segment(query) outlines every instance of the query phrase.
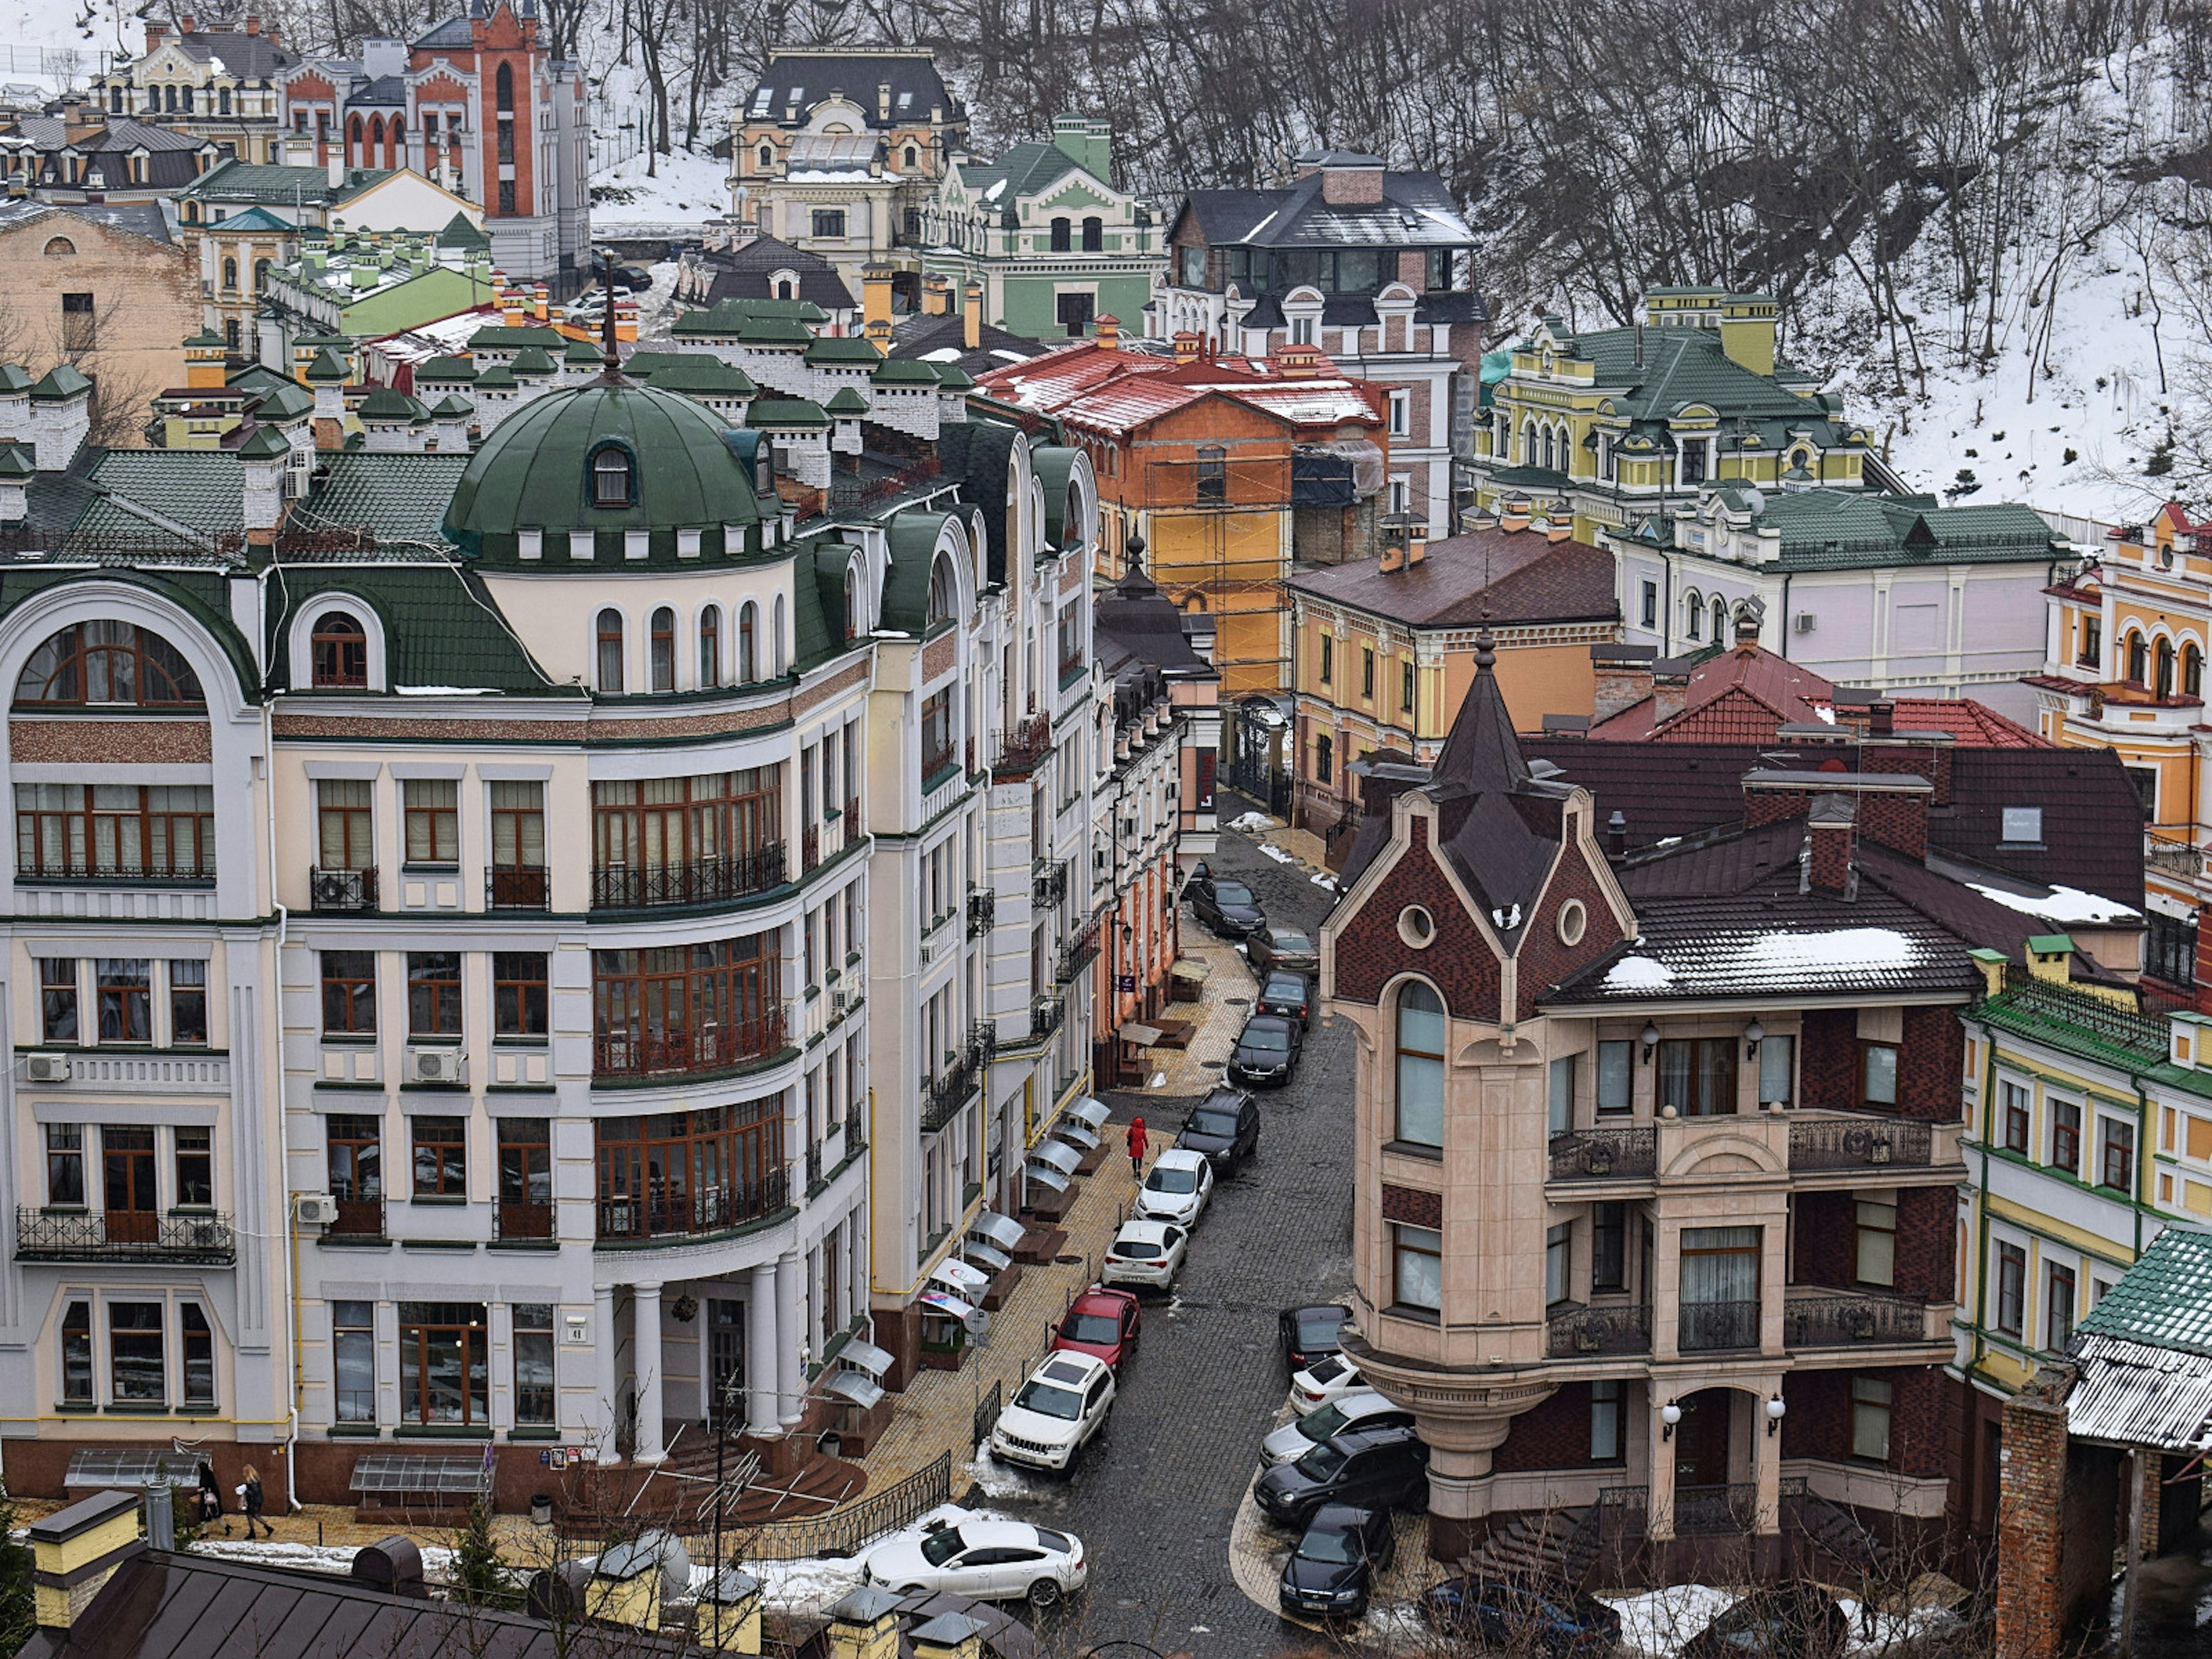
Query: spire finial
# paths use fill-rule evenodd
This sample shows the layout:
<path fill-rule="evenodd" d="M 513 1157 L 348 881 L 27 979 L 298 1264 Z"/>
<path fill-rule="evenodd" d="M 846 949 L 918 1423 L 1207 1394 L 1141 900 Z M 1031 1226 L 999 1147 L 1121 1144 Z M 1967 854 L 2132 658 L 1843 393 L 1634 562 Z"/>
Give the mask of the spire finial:
<path fill-rule="evenodd" d="M 1486 606 L 1480 612 L 1479 630 L 1475 639 L 1475 664 L 1478 675 L 1491 672 L 1496 662 L 1495 639 L 1491 628 L 1492 611 Z"/>
<path fill-rule="evenodd" d="M 603 289 L 605 298 L 602 328 L 603 362 L 605 371 L 610 374 L 618 373 L 620 365 L 617 340 L 613 285 L 614 261 L 613 252 L 610 249 L 604 252 Z"/>

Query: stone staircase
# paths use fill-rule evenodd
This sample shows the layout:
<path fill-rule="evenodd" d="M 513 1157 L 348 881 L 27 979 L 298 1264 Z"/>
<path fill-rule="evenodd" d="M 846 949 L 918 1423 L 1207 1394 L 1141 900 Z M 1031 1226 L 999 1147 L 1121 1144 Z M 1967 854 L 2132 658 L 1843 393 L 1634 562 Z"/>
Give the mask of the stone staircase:
<path fill-rule="evenodd" d="M 1591 1509 L 1520 1511 L 1493 1529 L 1468 1562 L 1468 1570 L 1485 1578 L 1577 1583 L 1595 1559 L 1597 1543 L 1593 1525 L 1583 1524 L 1595 1515 Z"/>
<path fill-rule="evenodd" d="M 857 1464 L 809 1451 L 791 1474 L 773 1476 L 756 1471 L 736 1501 L 724 1512 L 724 1528 L 756 1526 L 769 1522 L 817 1517 L 862 1492 L 867 1485 L 867 1472 Z M 716 1462 L 715 1439 L 704 1424 L 694 1421 L 676 1425 L 666 1458 L 654 1473 L 653 1500 L 665 1507 L 672 1501 L 684 1526 L 711 1526 Z M 735 1442 L 722 1453 L 723 1480 L 731 1481 L 749 1455 Z"/>
<path fill-rule="evenodd" d="M 1869 1582 L 1883 1578 L 1894 1562 L 1894 1553 L 1849 1511 L 1821 1498 L 1808 1494 L 1791 1498 L 1792 1519 L 1802 1537 L 1852 1573 Z"/>

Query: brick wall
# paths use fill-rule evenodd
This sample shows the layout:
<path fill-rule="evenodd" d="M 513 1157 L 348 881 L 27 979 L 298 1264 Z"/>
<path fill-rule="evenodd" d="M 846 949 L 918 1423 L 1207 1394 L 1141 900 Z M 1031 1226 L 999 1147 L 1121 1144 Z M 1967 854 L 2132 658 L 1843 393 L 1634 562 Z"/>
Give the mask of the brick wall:
<path fill-rule="evenodd" d="M 1846 1371 L 1792 1371 L 1784 1377 L 1783 1395 L 1787 1409 L 1780 1437 L 1783 1457 L 1842 1461 L 1850 1456 L 1849 1376 Z"/>
<path fill-rule="evenodd" d="M 2060 1653 L 2067 1602 L 2063 1583 L 2063 1515 L 2068 1438 L 2063 1406 L 2021 1395 L 2006 1404 L 2002 1433 L 2006 1449 L 1999 1504 L 1996 1645 L 1996 1659 L 2054 1659 Z"/>
<path fill-rule="evenodd" d="M 1565 1383 L 1543 1402 L 1513 1419 L 1507 1437 L 1492 1455 L 1492 1469 L 1500 1473 L 1543 1469 L 1580 1468 L 1589 1463 L 1590 1394 L 1587 1383 Z"/>
<path fill-rule="evenodd" d="M 1576 847 L 1569 845 L 1536 908 L 1536 915 L 1524 929 L 1519 951 L 1516 985 L 1519 1019 L 1533 1018 L 1538 997 L 1614 947 L 1623 938 L 1598 877 Z M 1558 929 L 1559 914 L 1567 902 L 1577 900 L 1583 904 L 1585 918 L 1583 938 L 1571 947 L 1561 941 Z"/>
<path fill-rule="evenodd" d="M 1434 1229 L 1442 1227 L 1442 1194 L 1384 1183 L 1382 1191 L 1382 1215 L 1384 1221 Z"/>
<path fill-rule="evenodd" d="M 1842 1462 L 1852 1460 L 1852 1379 L 1856 1375 L 1888 1382 L 1892 1388 L 1889 1468 L 1919 1479 L 1948 1474 L 1952 1417 L 1956 1403 L 1948 1379 L 1935 1368 L 1886 1368 L 1863 1370 L 1798 1370 L 1785 1376 L 1783 1393 L 1787 1409 L 1781 1434 L 1783 1457 Z"/>
<path fill-rule="evenodd" d="M 1940 1123 L 1960 1121 L 1965 1033 L 1953 1006 L 1908 1007 L 1903 1011 L 1902 1047 L 1899 1064 L 1899 1115 Z"/>
<path fill-rule="evenodd" d="M 1799 1059 L 1801 1103 L 1805 1107 L 1824 1109 L 1851 1109 L 1856 1106 L 1857 1077 L 1856 1013 L 1851 1009 L 1809 1010 L 1803 1015 Z"/>
<path fill-rule="evenodd" d="M 1808 851 L 1805 870 L 1806 881 L 1813 891 L 1834 895 L 1846 893 L 1853 863 L 1856 832 L 1851 824 L 1821 823 L 1810 828 L 1808 838 Z"/>
<path fill-rule="evenodd" d="M 1954 1189 L 1948 1187 L 1919 1187 L 1902 1188 L 1898 1194 L 1897 1234 L 1895 1243 L 1895 1289 L 1899 1294 L 1934 1302 L 1948 1301 L 1955 1292 L 1956 1203 Z"/>
<path fill-rule="evenodd" d="M 1915 860 L 1924 857 L 1927 848 L 1927 797 L 1917 794 L 1869 794 L 1860 798 L 1860 821 L 1869 839 Z"/>
<path fill-rule="evenodd" d="M 1851 1194 L 1838 1192 L 1806 1192 L 1793 1198 L 1794 1264 L 1791 1276 L 1796 1283 L 1845 1288 L 1854 1285 L 1856 1266 L 1855 1203 Z"/>
<path fill-rule="evenodd" d="M 1334 994 L 1344 1000 L 1370 1004 L 1378 1003 L 1384 984 L 1401 971 L 1419 972 L 1437 986 L 1453 1018 L 1491 1021 L 1498 1018 L 1500 975 L 1497 956 L 1437 865 L 1429 844 L 1430 821 L 1417 817 L 1408 824 L 1413 843 L 1350 919 L 1337 928 L 1334 945 Z M 1432 941 L 1425 950 L 1408 947 L 1399 936 L 1398 918 L 1405 907 L 1424 906 L 1435 923 Z"/>

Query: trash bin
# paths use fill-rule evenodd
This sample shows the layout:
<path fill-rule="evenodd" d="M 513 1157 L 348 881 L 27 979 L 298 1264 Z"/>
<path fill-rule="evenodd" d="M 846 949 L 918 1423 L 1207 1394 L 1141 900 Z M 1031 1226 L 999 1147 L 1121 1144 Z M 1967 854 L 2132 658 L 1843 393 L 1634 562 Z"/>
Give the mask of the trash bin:
<path fill-rule="evenodd" d="M 842 1442 L 841 1432 L 830 1431 L 821 1434 L 817 1442 L 817 1449 L 823 1456 L 836 1457 L 842 1455 Z"/>
<path fill-rule="evenodd" d="M 538 1493 L 532 1495 L 529 1502 L 529 1512 L 531 1522 L 537 1526 L 550 1526 L 552 1520 L 554 1500 L 550 1494 Z"/>

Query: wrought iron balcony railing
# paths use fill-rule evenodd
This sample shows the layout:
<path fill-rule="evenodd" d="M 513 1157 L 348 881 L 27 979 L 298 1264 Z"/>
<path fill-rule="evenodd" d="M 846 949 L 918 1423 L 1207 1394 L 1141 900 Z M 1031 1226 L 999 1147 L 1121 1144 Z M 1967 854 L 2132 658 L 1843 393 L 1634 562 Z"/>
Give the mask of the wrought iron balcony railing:
<path fill-rule="evenodd" d="M 1593 1179 L 1650 1179 L 1656 1173 L 1656 1131 L 1651 1127 L 1590 1128 L 1553 1137 L 1550 1142 L 1550 1179 L 1556 1181 Z"/>
<path fill-rule="evenodd" d="M 968 936 L 972 939 L 988 934 L 995 924 L 995 891 L 987 889 L 975 889 L 969 893 L 968 900 Z"/>
<path fill-rule="evenodd" d="M 677 864 L 638 866 L 616 865 L 597 867 L 592 872 L 592 909 L 618 909 L 701 904 L 723 902 L 771 890 L 787 881 L 786 843 L 775 841 L 750 850 Z"/>
<path fill-rule="evenodd" d="M 1044 996 L 1036 1000 L 1032 1005 L 1030 1036 L 1033 1040 L 1048 1037 L 1058 1030 L 1065 1016 L 1066 1001 L 1060 996 Z"/>
<path fill-rule="evenodd" d="M 969 1040 L 950 1068 L 936 1078 L 922 1078 L 921 1086 L 922 1132 L 933 1133 L 951 1121 L 975 1094 L 995 1050 L 995 1035 L 979 1026 L 971 1031 Z"/>
<path fill-rule="evenodd" d="M 1784 1346 L 1792 1348 L 1850 1346 L 1863 1344 L 1893 1344 L 1919 1341 L 1926 1338 L 1925 1304 L 1882 1293 L 1838 1292 L 1790 1297 L 1784 1310 Z"/>
<path fill-rule="evenodd" d="M 993 766 L 994 771 L 1003 775 L 1023 775 L 1033 770 L 1052 749 L 1051 721 L 1048 714 L 1039 713 L 1006 730 L 1001 738 L 998 757 Z"/>
<path fill-rule="evenodd" d="M 1681 1304 L 1680 1310 L 1678 1347 L 1682 1352 L 1707 1352 L 1758 1347 L 1760 1337 L 1761 1304 L 1757 1299 Z"/>
<path fill-rule="evenodd" d="M 1547 1316 L 1547 1355 L 1562 1359 L 1583 1355 L 1646 1353 L 1651 1349 L 1651 1308 L 1647 1304 L 1577 1306 L 1560 1309 Z"/>
<path fill-rule="evenodd" d="M 1065 860 L 1042 863 L 1036 866 L 1033 876 L 1033 903 L 1045 908 L 1055 908 L 1066 898 L 1068 887 L 1068 863 Z"/>
<path fill-rule="evenodd" d="M 331 869 L 310 867 L 310 908 L 318 913 L 374 912 L 380 908 L 378 870 L 373 866 L 359 869 Z"/>
<path fill-rule="evenodd" d="M 235 1261 L 235 1243 L 230 1215 L 216 1212 L 164 1215 L 149 1212 L 52 1211 L 19 1206 L 16 1214 L 16 1255 L 20 1260 L 51 1261 L 127 1261 L 230 1264 Z"/>
<path fill-rule="evenodd" d="M 726 1231 L 777 1213 L 789 1204 L 788 1171 L 778 1168 L 756 1184 L 706 1188 L 694 1193 L 666 1192 L 599 1198 L 597 1206 L 597 1238 L 602 1243 L 689 1237 Z"/>
<path fill-rule="evenodd" d="M 1929 1123 L 1877 1118 L 1863 1120 L 1831 1119 L 1794 1121 L 1789 1127 L 1790 1165 L 1793 1170 L 1828 1170 L 1894 1166 L 1926 1168 L 1930 1164 L 1933 1140 Z"/>
<path fill-rule="evenodd" d="M 486 908 L 490 910 L 517 910 L 544 911 L 550 908 L 550 872 L 544 866 L 492 866 L 486 871 Z"/>
<path fill-rule="evenodd" d="M 1070 983 L 1098 956 L 1100 946 L 1100 923 L 1094 917 L 1082 930 L 1061 945 L 1058 956 L 1055 971 L 1055 981 L 1063 985 Z"/>
<path fill-rule="evenodd" d="M 495 1206 L 493 1219 L 493 1240 L 502 1243 L 552 1242 L 555 1238 L 555 1210 L 550 1202 L 501 1201 Z"/>

